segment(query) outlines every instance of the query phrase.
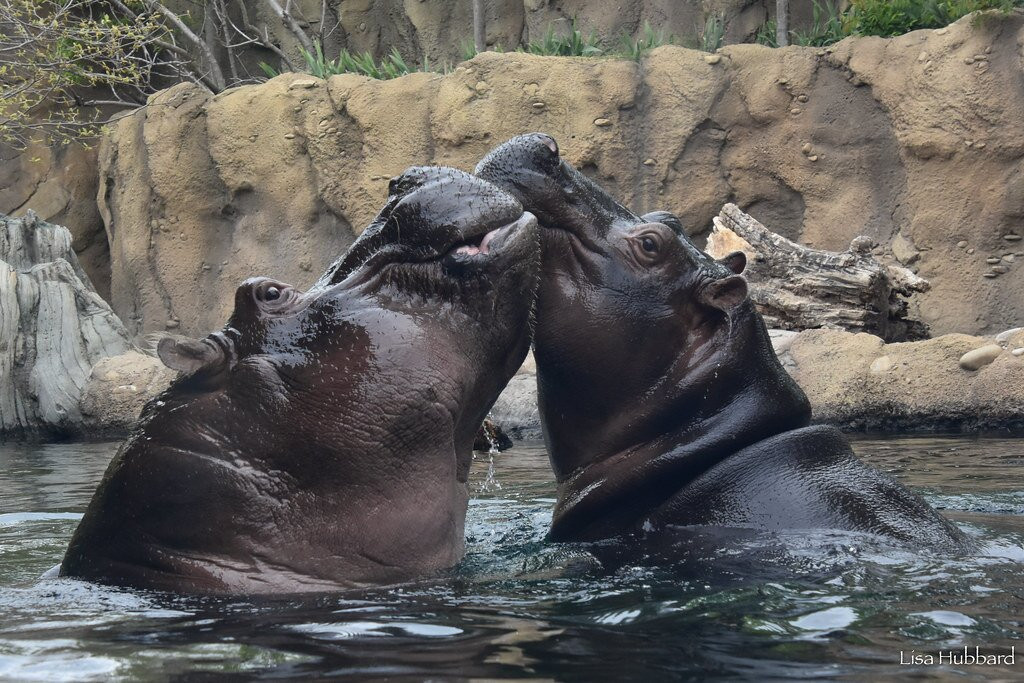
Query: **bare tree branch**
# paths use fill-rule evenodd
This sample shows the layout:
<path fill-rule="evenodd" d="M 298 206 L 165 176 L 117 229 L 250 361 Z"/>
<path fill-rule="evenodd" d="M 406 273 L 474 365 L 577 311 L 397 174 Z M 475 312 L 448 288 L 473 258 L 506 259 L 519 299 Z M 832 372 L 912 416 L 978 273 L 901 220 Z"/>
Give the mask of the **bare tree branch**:
<path fill-rule="evenodd" d="M 216 57 L 208 43 L 195 34 L 181 19 L 178 15 L 168 9 L 161 3 L 154 0 L 143 0 L 150 9 L 161 14 L 186 38 L 200 51 L 210 72 L 208 77 L 215 92 L 225 89 L 227 85 L 223 73 Z M 208 78 L 204 76 L 204 81 Z"/>
<path fill-rule="evenodd" d="M 290 1 L 286 4 L 286 8 L 282 8 L 280 4 L 275 0 L 264 0 L 264 3 L 282 20 L 284 24 L 294 35 L 308 52 L 314 52 L 314 46 L 309 37 L 296 21 L 290 11 Z"/>

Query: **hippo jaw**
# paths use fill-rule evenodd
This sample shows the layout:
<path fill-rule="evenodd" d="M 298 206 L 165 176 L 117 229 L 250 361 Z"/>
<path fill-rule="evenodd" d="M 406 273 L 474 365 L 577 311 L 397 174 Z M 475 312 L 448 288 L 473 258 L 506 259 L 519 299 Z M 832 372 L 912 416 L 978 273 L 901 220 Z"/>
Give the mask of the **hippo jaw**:
<path fill-rule="evenodd" d="M 325 289 L 337 285 L 394 291 L 404 289 L 408 295 L 427 299 L 438 293 L 450 296 L 462 291 L 480 299 L 481 293 L 506 280 L 522 280 L 524 275 L 530 275 L 539 253 L 536 220 L 515 199 L 493 185 L 461 171 L 436 167 L 414 167 L 391 181 L 386 206 L 345 255 L 329 268 L 313 289 Z"/>

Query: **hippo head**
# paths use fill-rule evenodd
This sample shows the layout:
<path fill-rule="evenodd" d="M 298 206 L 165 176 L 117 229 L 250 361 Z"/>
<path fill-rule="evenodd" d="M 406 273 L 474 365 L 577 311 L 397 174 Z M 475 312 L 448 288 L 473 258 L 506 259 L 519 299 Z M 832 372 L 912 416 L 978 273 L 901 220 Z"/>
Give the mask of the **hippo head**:
<path fill-rule="evenodd" d="M 413 168 L 392 181 L 386 206 L 350 248 L 307 292 L 267 277 L 247 280 L 236 292 L 234 309 L 224 329 L 202 339 L 164 338 L 157 349 L 162 362 L 184 374 L 146 407 L 139 425 L 113 462 L 69 548 L 62 571 L 69 575 L 113 583 L 205 592 L 301 591 L 398 580 L 454 564 L 461 556 L 473 440 L 482 419 L 528 352 L 540 259 L 536 222 L 515 199 L 482 179 L 448 168 Z"/>
<path fill-rule="evenodd" d="M 721 410 L 752 379 L 743 355 L 771 353 L 766 332 L 750 301 L 746 281 L 739 275 L 745 267 L 745 256 L 738 252 L 716 261 L 696 248 L 685 236 L 679 219 L 665 211 L 640 217 L 622 206 L 591 180 L 560 158 L 557 143 L 548 135 L 532 134 L 515 138 L 496 148 L 476 167 L 477 175 L 505 189 L 536 215 L 541 228 L 543 261 L 535 343 L 542 417 L 556 475 L 560 481 L 589 464 L 663 437 L 670 431 L 690 428 L 705 415 Z M 770 361 L 787 382 L 788 377 L 771 355 Z"/>
<path fill-rule="evenodd" d="M 380 312 L 363 321 L 355 311 L 367 306 L 406 315 L 429 332 L 468 337 L 459 350 L 475 371 L 466 384 L 487 384 L 479 400 L 486 410 L 493 387 L 518 367 L 530 334 L 533 293 L 536 287 L 539 257 L 535 219 L 505 192 L 464 172 L 442 167 L 414 167 L 391 181 L 386 205 L 350 248 L 306 293 L 286 283 L 264 277 L 250 278 L 237 289 L 232 313 L 224 329 L 199 340 L 170 336 L 158 342 L 158 355 L 167 366 L 187 374 L 181 385 L 209 389 L 242 384 L 247 391 L 275 386 L 283 379 L 305 391 L 333 393 L 340 384 L 350 383 L 353 358 L 382 350 L 373 344 L 388 341 L 410 341 L 396 326 L 390 339 L 371 339 L 366 330 L 382 319 Z"/>

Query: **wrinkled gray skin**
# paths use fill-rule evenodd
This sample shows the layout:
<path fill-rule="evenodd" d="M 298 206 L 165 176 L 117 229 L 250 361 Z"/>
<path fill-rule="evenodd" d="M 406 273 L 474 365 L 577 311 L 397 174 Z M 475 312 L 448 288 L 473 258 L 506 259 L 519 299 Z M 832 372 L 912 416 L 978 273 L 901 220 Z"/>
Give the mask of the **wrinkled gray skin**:
<path fill-rule="evenodd" d="M 747 295 L 742 252 L 716 261 L 694 247 L 685 236 L 678 218 L 662 212 L 639 218 L 559 157 L 557 143 L 546 135 L 519 136 L 496 149 L 478 165 L 476 174 L 508 191 L 539 219 L 543 252 L 535 340 L 541 418 L 559 491 L 550 535 L 553 540 L 592 541 L 677 526 L 702 525 L 770 530 L 825 528 L 870 532 L 912 543 L 954 548 L 963 544 L 962 534 L 920 499 L 891 478 L 858 461 L 839 431 L 827 426 L 810 426 L 810 402 L 777 361 L 764 324 Z"/>
<path fill-rule="evenodd" d="M 453 168 L 416 168 L 393 180 L 387 206 L 341 259 L 306 293 L 267 278 L 248 279 L 237 291 L 234 311 L 224 329 L 202 340 L 166 338 L 158 347 L 163 362 L 186 373 L 145 408 L 139 426 L 116 455 L 69 545 L 61 574 L 117 585 L 196 593 L 223 594 L 320 591 L 399 581 L 453 565 L 463 555 L 468 473 L 474 437 L 485 414 L 527 354 L 539 262 L 536 222 L 510 195 Z"/>

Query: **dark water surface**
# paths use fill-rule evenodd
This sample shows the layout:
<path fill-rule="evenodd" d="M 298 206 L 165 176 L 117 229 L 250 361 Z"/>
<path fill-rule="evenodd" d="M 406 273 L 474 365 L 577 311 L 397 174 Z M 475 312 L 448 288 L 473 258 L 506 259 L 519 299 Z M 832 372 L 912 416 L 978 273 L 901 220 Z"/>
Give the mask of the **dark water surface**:
<path fill-rule="evenodd" d="M 542 446 L 528 444 L 494 457 L 493 477 L 488 476 L 488 456 L 481 456 L 474 471 L 465 560 L 451 575 L 398 588 L 301 600 L 221 600 L 182 598 L 100 587 L 72 580 L 38 577 L 56 564 L 117 444 L 0 445 L 0 680 L 146 680 L 273 677 L 434 678 L 500 678 L 572 680 L 693 679 L 884 679 L 898 677 L 970 680 L 1024 678 L 1024 438 L 921 437 L 858 440 L 854 447 L 864 459 L 904 480 L 979 541 L 981 551 L 965 559 L 915 553 L 864 535 L 808 532 L 768 541 L 748 540 L 720 550 L 705 568 L 624 566 L 609 574 L 581 549 L 544 543 L 554 493 Z M 1017 645 L 1016 664 L 905 666 L 899 659 L 979 645 L 984 653 L 1005 654 Z"/>

